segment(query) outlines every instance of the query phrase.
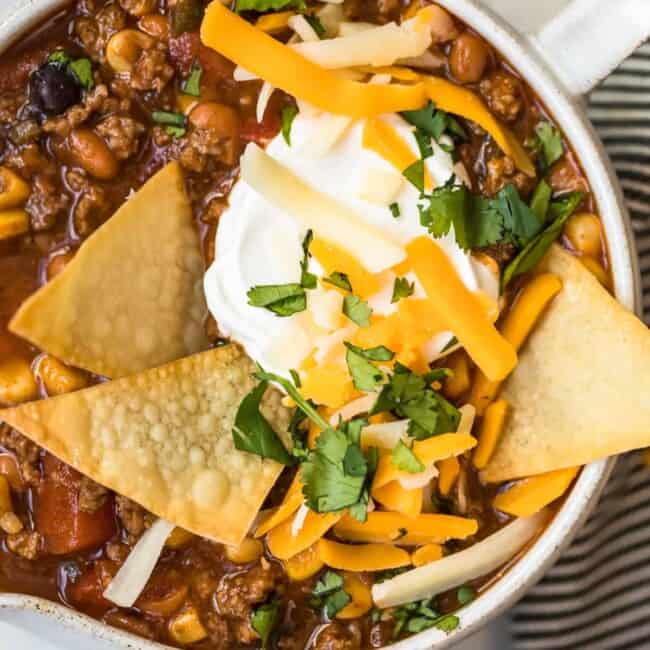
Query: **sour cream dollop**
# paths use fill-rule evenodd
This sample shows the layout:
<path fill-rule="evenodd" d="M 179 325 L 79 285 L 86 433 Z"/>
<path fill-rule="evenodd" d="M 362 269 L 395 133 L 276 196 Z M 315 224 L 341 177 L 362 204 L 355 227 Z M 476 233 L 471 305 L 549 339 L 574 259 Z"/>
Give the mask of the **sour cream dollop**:
<path fill-rule="evenodd" d="M 287 376 L 290 369 L 298 368 L 310 354 L 323 355 L 328 346 L 349 337 L 354 323 L 340 321 L 341 295 L 318 284 L 317 289 L 307 291 L 307 310 L 289 317 L 280 317 L 265 309 L 248 305 L 247 293 L 253 286 L 299 282 L 303 240 L 306 234 L 304 226 L 271 204 L 241 178 L 232 189 L 228 209 L 222 214 L 216 236 L 215 260 L 205 275 L 204 288 L 208 306 L 224 335 L 240 343 L 251 357 L 266 369 Z M 360 220 L 365 220 L 401 246 L 427 233 L 420 223 L 418 208 L 419 191 L 388 162 L 362 144 L 364 120 L 351 123 L 333 146 L 321 147 L 325 122 L 331 127 L 332 116 L 302 110 L 292 124 L 291 147 L 280 134 L 269 143 L 266 152 L 316 190 L 328 195 L 352 209 Z M 451 233 L 438 241 L 469 290 L 481 289 L 481 275 L 470 255 L 460 249 Z M 450 154 L 433 142 L 434 154 L 424 162 L 435 185 L 442 185 L 455 173 L 461 177 L 464 170 L 455 166 Z M 375 313 L 388 314 L 396 309 L 391 300 L 395 274 L 388 270 L 381 275 L 381 291 L 367 300 Z M 418 148 L 411 126 L 396 114 L 382 117 L 419 157 Z M 433 359 L 452 336 L 449 332 L 430 342 L 428 353 Z M 324 272 L 312 257 L 309 270 L 321 278 Z M 390 204 L 399 205 L 399 217 L 392 216 Z M 416 282 L 415 297 L 425 295 Z"/>

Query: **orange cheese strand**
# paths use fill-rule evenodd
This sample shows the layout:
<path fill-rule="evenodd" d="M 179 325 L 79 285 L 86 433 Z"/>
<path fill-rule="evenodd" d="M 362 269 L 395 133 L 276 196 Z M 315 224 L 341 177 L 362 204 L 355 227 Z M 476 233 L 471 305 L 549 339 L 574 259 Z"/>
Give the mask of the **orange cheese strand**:
<path fill-rule="evenodd" d="M 513 487 L 497 495 L 494 500 L 494 505 L 496 509 L 517 517 L 530 517 L 564 494 L 579 471 L 580 467 L 573 467 L 565 469 L 557 470 L 531 477 L 515 483 Z"/>
<path fill-rule="evenodd" d="M 433 463 L 450 457 L 459 455 L 475 446 L 477 442 L 475 438 L 468 434 L 452 433 L 434 436 L 428 439 L 414 442 L 412 449 L 414 454 L 425 467 L 429 467 Z M 373 491 L 393 481 L 397 481 L 401 478 L 407 479 L 414 476 L 398 468 L 392 461 L 392 454 L 388 453 L 380 457 L 378 465 L 373 481 Z"/>
<path fill-rule="evenodd" d="M 437 544 L 428 544 L 418 548 L 417 550 L 412 553 L 411 558 L 412 564 L 417 567 L 442 559 L 443 555 L 443 549 L 441 545 Z"/>
<path fill-rule="evenodd" d="M 319 544 L 319 553 L 322 560 L 326 565 L 336 569 L 356 572 L 371 571 L 380 571 L 410 565 L 410 555 L 406 551 L 387 544 L 373 544 L 353 545 L 343 544 L 324 539 L 320 539 Z"/>
<path fill-rule="evenodd" d="M 449 259 L 438 245 L 429 237 L 419 237 L 407 246 L 408 261 L 438 313 L 463 346 L 469 355 L 488 378 L 494 381 L 503 380 L 517 364 L 517 357 L 515 349 L 494 327 L 475 295 L 466 288 Z"/>
<path fill-rule="evenodd" d="M 497 120 L 478 96 L 471 91 L 438 77 L 427 77 L 424 81 L 427 95 L 435 104 L 438 109 L 459 115 L 475 122 L 485 129 L 494 139 L 500 147 L 514 162 L 518 168 L 528 176 L 532 177 L 536 176 L 535 168 L 527 153 L 512 133 Z"/>
<path fill-rule="evenodd" d="M 435 543 L 441 544 L 451 539 L 464 539 L 476 533 L 478 529 L 478 524 L 476 520 L 462 517 L 433 513 L 423 513 L 414 519 L 395 512 L 374 511 L 369 513 L 366 522 L 360 522 L 347 514 L 334 526 L 334 533 L 341 539 L 354 542 L 379 543 L 402 545 L 406 546 Z"/>
<path fill-rule="evenodd" d="M 544 273 L 533 278 L 523 289 L 512 306 L 501 327 L 503 337 L 518 351 L 525 342 L 535 325 L 550 302 L 562 290 L 562 280 L 557 276 L 550 273 Z M 501 386 L 501 381 L 487 376 L 479 370 L 476 375 L 469 402 L 475 406 L 478 415 L 482 415 L 490 402 L 496 397 Z"/>
<path fill-rule="evenodd" d="M 419 156 L 411 150 L 407 143 L 396 131 L 393 127 L 380 118 L 373 118 L 367 120 L 364 126 L 362 141 L 363 147 L 373 151 L 390 164 L 400 173 L 404 172 L 407 168 L 418 160 Z M 430 173 L 425 167 L 424 174 L 425 188 L 430 189 L 434 186 Z"/>
<path fill-rule="evenodd" d="M 260 537 L 266 534 L 270 530 L 284 521 L 298 510 L 303 501 L 302 485 L 299 479 L 299 474 L 296 474 L 280 505 L 265 518 L 258 526 L 255 532 L 255 537 Z"/>
<path fill-rule="evenodd" d="M 379 291 L 380 285 L 375 275 L 369 272 L 365 268 L 353 255 L 334 244 L 315 237 L 309 247 L 310 252 L 324 270 L 326 275 L 330 275 L 336 271 L 347 275 L 354 293 L 364 299 L 373 295 Z M 333 285 L 325 283 L 324 288 L 333 289 Z"/>
<path fill-rule="evenodd" d="M 267 82 L 291 95 L 327 112 L 359 118 L 422 108 L 426 101 L 423 84 L 407 85 L 381 85 L 355 82 L 344 79 L 301 56 L 286 45 L 266 34 L 223 6 L 219 0 L 214 0 L 207 8 L 201 28 L 201 39 L 204 44 Z"/>
<path fill-rule="evenodd" d="M 356 573 L 346 573 L 343 576 L 344 580 L 343 589 L 351 598 L 351 602 L 337 613 L 336 618 L 341 619 L 348 619 L 359 618 L 368 612 L 371 608 L 373 604 L 370 587 Z"/>
<path fill-rule="evenodd" d="M 300 393 L 307 399 L 311 399 L 316 403 L 335 409 L 343 406 L 354 399 L 357 394 L 351 378 L 347 369 L 337 365 L 323 364 L 312 369 L 303 375 Z"/>
<path fill-rule="evenodd" d="M 290 580 L 297 582 L 308 579 L 320 571 L 324 565 L 318 553 L 318 544 L 314 543 L 308 548 L 287 560 L 283 561 L 283 565 Z"/>
<path fill-rule="evenodd" d="M 401 513 L 409 517 L 414 518 L 418 516 L 421 512 L 422 506 L 422 488 L 408 489 L 404 488 L 399 481 L 393 481 L 381 487 L 372 490 L 372 497 L 386 508 L 392 511 Z"/>
<path fill-rule="evenodd" d="M 481 425 L 479 436 L 479 442 L 473 456 L 473 464 L 479 470 L 484 469 L 488 464 L 497 445 L 503 429 L 510 405 L 505 400 L 501 399 L 489 405 L 486 410 Z"/>
<path fill-rule="evenodd" d="M 319 513 L 309 510 L 300 529 L 295 536 L 292 531 L 293 518 L 285 521 L 270 531 L 266 539 L 269 550 L 277 559 L 287 560 L 304 551 L 317 541 L 340 519 L 341 515 L 334 513 Z"/>
<path fill-rule="evenodd" d="M 442 496 L 447 496 L 450 492 L 460 472 L 460 463 L 456 457 L 451 457 L 441 461 L 438 465 L 439 471 L 438 486 L 438 490 Z"/>

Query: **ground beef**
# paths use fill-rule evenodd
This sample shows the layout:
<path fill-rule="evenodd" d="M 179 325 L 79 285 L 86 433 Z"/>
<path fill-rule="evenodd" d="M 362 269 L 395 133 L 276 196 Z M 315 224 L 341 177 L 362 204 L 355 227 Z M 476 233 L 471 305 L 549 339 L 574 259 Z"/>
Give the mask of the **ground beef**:
<path fill-rule="evenodd" d="M 379 648 L 389 645 L 393 640 L 393 624 L 387 621 L 381 621 L 375 624 L 370 628 L 369 637 L 369 643 L 372 648 Z"/>
<path fill-rule="evenodd" d="M 111 206 L 105 190 L 99 185 L 91 181 L 81 172 L 73 170 L 66 173 L 66 179 L 69 186 L 78 196 L 74 208 L 73 217 L 74 229 L 77 235 L 84 238 L 90 235 L 105 219 L 109 214 Z"/>
<path fill-rule="evenodd" d="M 126 539 L 129 544 L 135 543 L 142 534 L 151 524 L 153 516 L 140 506 L 126 497 L 120 495 L 116 495 L 116 509 L 118 518 L 122 528 L 126 535 Z"/>
<path fill-rule="evenodd" d="M 36 175 L 45 175 L 53 177 L 57 174 L 57 164 L 45 156 L 37 144 L 28 144 L 14 151 L 4 159 L 3 164 L 9 167 L 25 179 L 31 179 Z"/>
<path fill-rule="evenodd" d="M 277 580 L 280 574 L 279 570 L 273 565 L 265 561 L 250 569 L 238 574 L 224 576 L 216 589 L 215 598 L 219 613 L 231 619 L 249 619 L 253 605 L 264 601 L 274 589 Z"/>
<path fill-rule="evenodd" d="M 9 132 L 9 136 L 12 142 L 17 145 L 21 145 L 36 141 L 41 134 L 41 128 L 36 120 L 27 119 L 17 121 L 14 123 Z"/>
<path fill-rule="evenodd" d="M 37 486 L 41 477 L 39 466 L 40 456 L 40 451 L 39 447 L 14 429 L 3 423 L 0 423 L 0 447 L 13 453 L 16 459 L 21 475 L 23 482 L 28 486 Z"/>
<path fill-rule="evenodd" d="M 498 243 L 481 249 L 482 252 L 495 260 L 500 267 L 503 266 L 513 259 L 517 252 L 516 246 L 512 243 L 507 242 L 505 243 Z"/>
<path fill-rule="evenodd" d="M 139 146 L 139 141 L 140 137 L 146 130 L 145 126 L 132 118 L 118 115 L 110 115 L 102 120 L 95 128 L 96 132 L 103 138 L 118 160 L 124 160 L 137 153 Z"/>
<path fill-rule="evenodd" d="M 206 208 L 201 214 L 200 218 L 203 223 L 212 224 L 218 224 L 221 215 L 228 206 L 227 199 L 217 198 L 212 200 L 211 200 Z"/>
<path fill-rule="evenodd" d="M 12 124 L 15 122 L 17 113 L 19 109 L 25 101 L 25 95 L 23 91 L 17 91 L 19 92 L 0 94 L 0 124 Z"/>
<path fill-rule="evenodd" d="M 99 84 L 90 92 L 85 95 L 83 102 L 70 108 L 61 116 L 48 119 L 43 125 L 43 130 L 47 133 L 54 133 L 62 137 L 67 137 L 72 130 L 84 123 L 95 113 L 104 114 L 113 113 L 119 111 L 128 111 L 130 107 L 130 100 L 111 97 L 107 85 Z"/>
<path fill-rule="evenodd" d="M 78 504 L 81 511 L 92 514 L 104 506 L 110 493 L 108 489 L 85 476 L 82 476 L 79 488 L 79 499 Z"/>
<path fill-rule="evenodd" d="M 560 160 L 552 167 L 548 179 L 550 185 L 555 193 L 565 193 L 578 191 L 583 192 L 588 190 L 585 180 L 579 174 L 575 167 L 567 160 Z"/>
<path fill-rule="evenodd" d="M 42 536 L 37 532 L 20 531 L 19 533 L 7 535 L 6 540 L 6 544 L 8 549 L 15 554 L 27 560 L 35 560 L 39 557 L 42 547 Z"/>
<path fill-rule="evenodd" d="M 205 615 L 203 619 L 211 641 L 215 650 L 225 650 L 231 646 L 230 632 L 228 624 L 226 620 L 214 612 L 210 612 Z"/>
<path fill-rule="evenodd" d="M 321 630 L 316 639 L 314 645 L 314 650 L 358 650 L 361 645 L 361 633 L 358 625 L 352 623 L 348 625 L 336 621 L 331 623 Z"/>
<path fill-rule="evenodd" d="M 493 196 L 508 184 L 513 184 L 523 197 L 527 197 L 533 190 L 536 184 L 536 179 L 528 176 L 521 172 L 517 169 L 513 160 L 506 156 L 500 156 L 490 159 L 487 163 L 487 175 L 481 184 L 481 188 L 488 196 Z"/>
<path fill-rule="evenodd" d="M 187 169 L 196 173 L 202 173 L 206 171 L 211 161 L 222 163 L 229 166 L 235 164 L 239 150 L 239 143 L 233 138 L 224 138 L 214 131 L 209 129 L 194 129 L 183 143 L 178 159 L 181 165 Z"/>
<path fill-rule="evenodd" d="M 35 231 L 43 231 L 54 227 L 58 218 L 65 212 L 69 204 L 69 197 L 63 192 L 52 176 L 40 174 L 34 178 L 32 185 L 32 191 L 26 203 L 25 208 L 30 217 L 31 228 Z"/>
<path fill-rule="evenodd" d="M 96 13 L 88 11 L 90 15 L 82 16 L 76 19 L 74 26 L 75 33 L 81 44 L 91 58 L 97 61 L 103 62 L 105 57 L 105 48 L 112 35 L 126 27 L 127 15 L 118 4 L 109 4 Z"/>
<path fill-rule="evenodd" d="M 490 109 L 498 116 L 507 122 L 511 122 L 515 121 L 521 112 L 523 105 L 523 97 L 522 88 L 520 83 L 514 76 L 501 72 L 496 72 L 481 81 L 480 86 L 480 91 L 487 102 Z"/>
<path fill-rule="evenodd" d="M 105 551 L 106 557 L 110 560 L 120 565 L 124 563 L 132 549 L 129 545 L 118 542 L 110 542 L 106 544 Z"/>
<path fill-rule="evenodd" d="M 134 65 L 131 75 L 131 84 L 133 88 L 140 90 L 147 91 L 152 90 L 160 93 L 174 74 L 174 69 L 169 63 L 163 46 L 157 45 L 156 47 L 142 50 L 140 56 Z"/>

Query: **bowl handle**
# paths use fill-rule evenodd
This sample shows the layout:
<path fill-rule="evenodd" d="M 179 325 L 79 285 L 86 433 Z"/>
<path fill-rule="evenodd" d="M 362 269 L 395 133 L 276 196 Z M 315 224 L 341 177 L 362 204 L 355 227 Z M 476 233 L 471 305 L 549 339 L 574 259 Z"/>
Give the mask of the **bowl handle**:
<path fill-rule="evenodd" d="M 483 2 L 505 18 L 516 28 L 525 35 L 572 95 L 584 95 L 615 68 L 642 42 L 650 36 L 650 0 L 547 0 L 543 2 L 522 2 L 518 0 L 483 0 Z"/>

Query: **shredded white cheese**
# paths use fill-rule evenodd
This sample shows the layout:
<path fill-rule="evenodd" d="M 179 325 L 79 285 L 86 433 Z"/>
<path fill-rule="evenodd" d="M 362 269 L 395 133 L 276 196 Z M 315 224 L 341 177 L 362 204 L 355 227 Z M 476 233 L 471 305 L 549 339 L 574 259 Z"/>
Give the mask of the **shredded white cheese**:
<path fill-rule="evenodd" d="M 309 513 L 309 509 L 305 503 L 302 503 L 295 516 L 292 522 L 291 529 L 291 534 L 294 538 L 299 534 L 303 527 L 308 513 Z"/>
<path fill-rule="evenodd" d="M 132 607 L 137 599 L 144 589 L 156 565 L 167 539 L 176 525 L 163 519 L 158 519 L 142 536 L 118 572 L 103 593 L 103 597 L 121 607 Z"/>

